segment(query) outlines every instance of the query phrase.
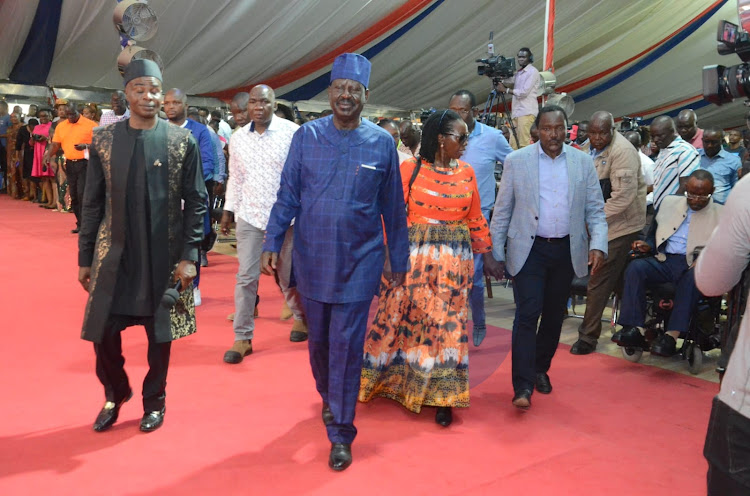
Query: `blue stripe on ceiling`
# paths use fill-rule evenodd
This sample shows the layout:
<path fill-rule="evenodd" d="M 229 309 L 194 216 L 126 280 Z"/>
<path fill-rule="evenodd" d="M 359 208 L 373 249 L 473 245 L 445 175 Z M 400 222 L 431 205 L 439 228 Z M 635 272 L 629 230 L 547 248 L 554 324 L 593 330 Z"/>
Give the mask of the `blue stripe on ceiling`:
<path fill-rule="evenodd" d="M 15 83 L 45 85 L 51 66 L 55 50 L 63 0 L 40 0 L 28 34 L 22 49 L 9 76 L 10 80 Z"/>
<path fill-rule="evenodd" d="M 445 0 L 437 0 L 433 4 L 400 28 L 395 31 L 390 35 L 361 54 L 369 60 L 370 60 L 397 40 L 426 17 L 440 5 Z M 279 98 L 292 101 L 307 100 L 312 98 L 325 90 L 328 86 L 330 82 L 330 70 L 320 76 L 291 91 L 279 96 Z"/>
<path fill-rule="evenodd" d="M 622 82 L 644 69 L 664 55 L 693 33 L 714 15 L 728 1 L 725 0 L 715 6 L 684 29 L 645 57 L 624 71 L 603 83 L 581 94 L 573 97 L 576 103 L 582 102 L 612 88 Z"/>

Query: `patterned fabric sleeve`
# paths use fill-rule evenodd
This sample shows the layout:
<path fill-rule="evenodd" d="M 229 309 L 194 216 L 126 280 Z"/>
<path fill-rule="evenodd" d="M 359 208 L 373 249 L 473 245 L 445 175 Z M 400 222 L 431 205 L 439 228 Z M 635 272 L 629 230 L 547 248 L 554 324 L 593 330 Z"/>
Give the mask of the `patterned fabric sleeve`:
<path fill-rule="evenodd" d="M 469 169 L 472 177 L 472 196 L 471 205 L 466 219 L 470 232 L 472 249 L 474 253 L 480 254 L 492 251 L 492 243 L 487 222 L 481 210 L 481 203 L 479 193 L 477 187 L 477 183 L 473 169 Z"/>

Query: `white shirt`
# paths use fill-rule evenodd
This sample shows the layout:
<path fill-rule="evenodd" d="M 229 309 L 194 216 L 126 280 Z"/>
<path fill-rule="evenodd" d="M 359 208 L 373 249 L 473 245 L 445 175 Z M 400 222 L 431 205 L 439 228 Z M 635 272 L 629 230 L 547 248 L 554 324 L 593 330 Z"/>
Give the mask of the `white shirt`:
<path fill-rule="evenodd" d="M 265 230 L 267 225 L 271 210 L 277 198 L 281 175 L 294 134 L 299 126 L 292 122 L 273 115 L 270 125 L 262 135 L 255 131 L 254 122 L 250 122 L 232 135 L 229 144 L 230 161 L 229 168 L 231 172 L 226 189 L 224 210 L 231 211 L 239 218 L 258 229 Z"/>
<path fill-rule="evenodd" d="M 232 135 L 232 130 L 231 128 L 227 122 L 223 120 L 219 120 L 219 128 L 218 135 L 224 138 L 228 142 L 230 139 Z"/>
<path fill-rule="evenodd" d="M 642 173 L 645 182 L 647 186 L 653 186 L 654 182 L 654 172 L 655 164 L 653 160 L 639 150 L 639 155 L 641 163 Z M 653 204 L 653 191 L 646 196 L 647 205 Z"/>

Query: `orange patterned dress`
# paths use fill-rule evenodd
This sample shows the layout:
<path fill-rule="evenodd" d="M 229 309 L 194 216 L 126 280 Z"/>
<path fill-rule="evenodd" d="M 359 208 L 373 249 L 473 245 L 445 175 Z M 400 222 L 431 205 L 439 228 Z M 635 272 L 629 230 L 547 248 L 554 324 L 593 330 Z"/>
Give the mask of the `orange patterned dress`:
<path fill-rule="evenodd" d="M 474 171 L 468 164 L 454 160 L 449 167 L 438 167 L 423 161 L 410 190 L 408 184 L 418 161 L 413 158 L 401 163 L 401 173 L 407 205 L 410 245 L 410 268 L 403 286 L 392 287 L 386 280 L 382 279 L 377 314 L 366 338 L 359 400 L 365 402 L 377 396 L 394 399 L 413 412 L 419 412 L 422 406 L 469 407 L 468 342 L 467 326 L 469 293 L 473 280 L 473 253 L 488 253 L 492 247 L 486 221 L 482 214 Z"/>

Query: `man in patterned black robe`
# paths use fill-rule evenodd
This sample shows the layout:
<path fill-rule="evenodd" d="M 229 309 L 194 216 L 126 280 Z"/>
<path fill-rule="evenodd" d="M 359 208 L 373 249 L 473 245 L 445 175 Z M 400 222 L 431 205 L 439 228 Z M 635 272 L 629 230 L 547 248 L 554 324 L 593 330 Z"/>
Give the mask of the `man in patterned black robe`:
<path fill-rule="evenodd" d="M 117 419 L 120 407 L 133 395 L 124 369 L 120 332 L 129 326 L 144 325 L 147 334 L 149 371 L 143 383 L 143 417 L 140 424 L 141 431 L 152 431 L 162 426 L 165 410 L 165 391 L 171 341 L 195 332 L 195 312 L 192 287 L 199 247 L 203 237 L 203 217 L 206 211 L 206 192 L 197 144 L 188 131 L 158 119 L 162 98 L 161 72 L 156 64 L 146 60 L 137 60 L 128 65 L 125 72 L 125 92 L 131 111 L 130 119 L 95 129 L 90 154 L 79 239 L 79 280 L 89 296 L 84 318 L 82 338 L 94 343 L 97 376 L 104 385 L 106 401 L 93 426 L 95 431 L 103 431 L 111 427 Z M 165 290 L 174 287 L 179 280 L 179 297 L 174 305 L 168 305 Z"/>

